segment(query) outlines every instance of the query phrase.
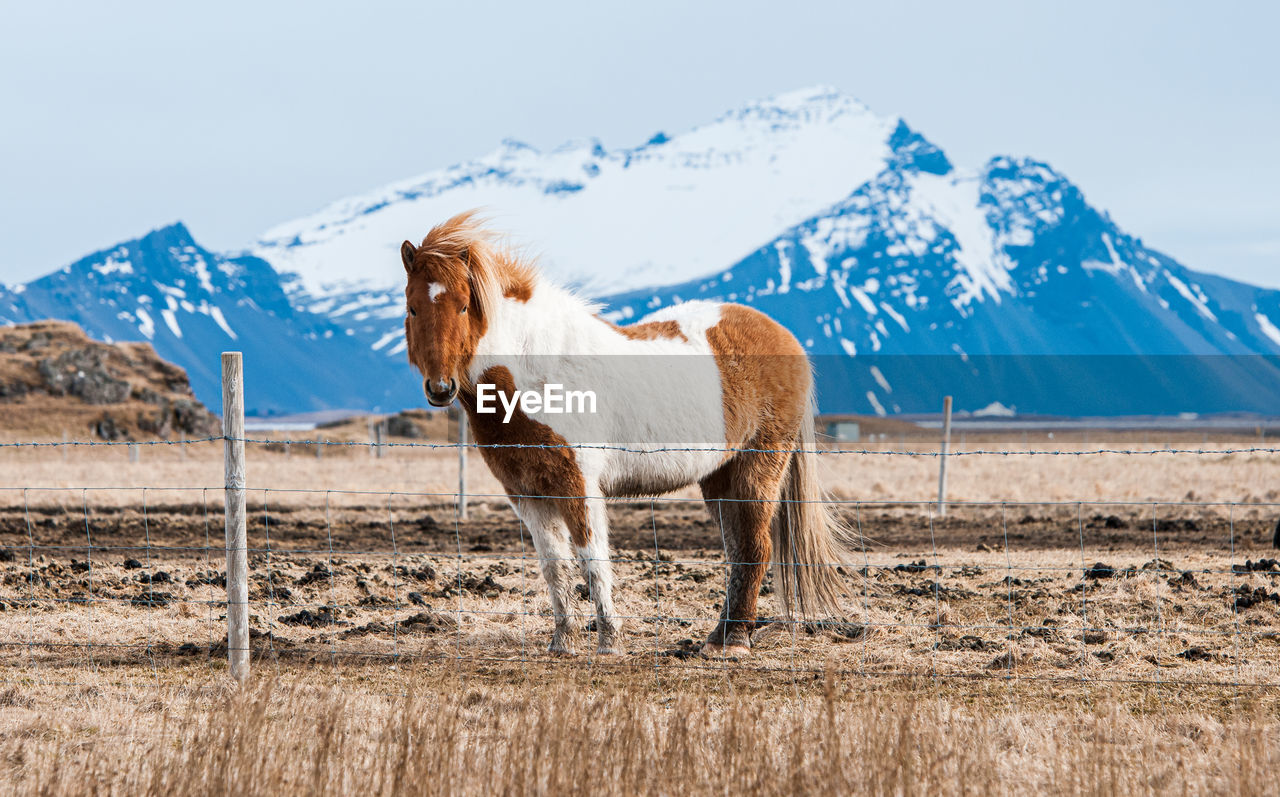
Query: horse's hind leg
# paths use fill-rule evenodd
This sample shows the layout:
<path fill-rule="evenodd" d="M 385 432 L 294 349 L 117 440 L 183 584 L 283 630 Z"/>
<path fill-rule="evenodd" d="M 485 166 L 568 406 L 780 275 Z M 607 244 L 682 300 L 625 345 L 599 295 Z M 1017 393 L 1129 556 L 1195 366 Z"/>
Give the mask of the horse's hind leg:
<path fill-rule="evenodd" d="M 703 650 L 707 655 L 739 655 L 747 653 L 757 617 L 757 599 L 769 564 L 772 551 L 771 527 L 789 455 L 785 453 L 740 453 L 700 483 L 712 519 L 721 529 L 729 569 L 724 608 L 718 625 L 708 638 Z"/>
<path fill-rule="evenodd" d="M 576 627 L 575 619 L 570 612 L 573 584 L 576 576 L 575 557 L 570 542 L 569 530 L 559 508 L 549 499 L 520 499 L 517 503 L 517 512 L 530 531 L 539 559 L 541 572 L 548 585 L 555 626 L 549 650 L 554 653 L 572 654 Z"/>
<path fill-rule="evenodd" d="M 620 623 L 613 602 L 613 571 L 609 553 L 607 508 L 604 499 L 597 497 L 585 499 L 586 539 L 577 548 L 578 554 L 591 599 L 595 607 L 598 636 L 598 652 L 602 654 L 619 654 Z"/>

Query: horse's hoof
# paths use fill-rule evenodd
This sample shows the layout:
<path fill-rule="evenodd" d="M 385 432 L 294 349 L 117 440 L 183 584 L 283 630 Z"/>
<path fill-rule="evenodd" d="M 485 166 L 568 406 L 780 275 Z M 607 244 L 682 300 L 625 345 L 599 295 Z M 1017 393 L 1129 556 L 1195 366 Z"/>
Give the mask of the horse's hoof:
<path fill-rule="evenodd" d="M 625 651 L 621 648 L 616 646 L 608 646 L 602 645 L 597 648 L 597 655 L 616 657 L 625 655 Z"/>
<path fill-rule="evenodd" d="M 574 656 L 574 650 L 571 644 L 564 643 L 552 640 L 548 648 L 548 652 L 554 655 L 563 656 Z"/>
<path fill-rule="evenodd" d="M 742 658 L 750 656 L 751 651 L 749 647 L 744 645 L 724 645 L 716 643 L 708 642 L 703 645 L 701 651 L 701 655 L 706 658 L 721 659 L 731 659 Z"/>

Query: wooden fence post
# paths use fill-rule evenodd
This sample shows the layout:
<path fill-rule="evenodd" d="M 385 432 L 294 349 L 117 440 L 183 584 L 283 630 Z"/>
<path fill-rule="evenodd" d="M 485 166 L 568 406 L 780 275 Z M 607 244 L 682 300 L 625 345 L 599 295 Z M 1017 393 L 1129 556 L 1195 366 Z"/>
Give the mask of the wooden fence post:
<path fill-rule="evenodd" d="M 249 674 L 250 657 L 249 644 L 246 485 L 244 430 L 244 392 L 242 354 L 238 352 L 223 352 L 222 358 L 223 432 L 224 436 L 226 575 L 228 651 L 231 676 L 242 683 Z"/>
<path fill-rule="evenodd" d="M 952 409 L 952 397 L 947 395 L 944 399 L 943 439 L 942 437 L 939 473 L 938 502 L 938 510 L 940 517 L 945 517 L 947 510 L 946 494 L 947 480 L 946 468 L 950 445 Z"/>

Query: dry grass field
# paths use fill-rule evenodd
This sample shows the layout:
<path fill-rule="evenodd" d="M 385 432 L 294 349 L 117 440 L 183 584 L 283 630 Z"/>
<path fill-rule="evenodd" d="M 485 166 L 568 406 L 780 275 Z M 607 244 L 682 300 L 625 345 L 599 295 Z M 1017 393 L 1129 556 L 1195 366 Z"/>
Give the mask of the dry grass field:
<path fill-rule="evenodd" d="M 367 447 L 249 446 L 252 678 L 243 689 L 232 686 L 225 667 L 221 444 L 143 447 L 134 463 L 125 448 L 0 449 L 0 781 L 16 793 L 695 793 L 756 792 L 1074 794 L 1201 792 L 1273 793 L 1280 748 L 1280 566 L 1270 562 L 1280 487 L 1280 454 L 1025 456 L 1021 440 L 985 439 L 969 445 L 1010 454 L 956 457 L 949 464 L 952 506 L 944 519 L 928 501 L 936 489 L 936 458 L 887 453 L 825 456 L 827 482 L 864 542 L 848 572 L 843 617 L 824 623 L 771 622 L 760 629 L 750 658 L 708 661 L 695 652 L 723 601 L 725 573 L 718 526 L 692 493 L 610 507 L 626 654 L 599 658 L 587 633 L 573 659 L 546 654 L 551 613 L 527 537 L 503 501 L 477 496 L 465 522 L 456 515 L 457 454 L 449 449 L 393 448 L 373 457 Z M 497 494 L 497 487 L 476 456 L 468 476 L 473 494 Z M 1246 447 L 1258 441 L 1195 438 L 1175 447 Z M 1108 441 L 1035 441 L 1033 448 L 1109 448 Z M 763 612 L 778 612 L 766 583 Z"/>
<path fill-rule="evenodd" d="M 1000 502 L 1239 502 L 1255 504 L 1280 502 L 1279 455 L 1265 452 L 1223 455 L 1158 453 L 1164 450 L 1206 451 L 1280 448 L 1280 438 L 1248 436 L 1208 438 L 1198 433 L 1144 434 L 1088 438 L 1076 433 L 1070 436 L 971 436 L 953 445 L 948 494 L 953 501 Z M 446 443 L 397 439 L 376 458 L 367 442 L 363 421 L 332 430 L 288 433 L 249 433 L 249 439 L 298 440 L 292 444 L 248 445 L 249 487 L 269 491 L 274 502 L 314 505 L 317 498 L 307 493 L 332 491 L 331 500 L 345 501 L 340 492 L 439 494 L 446 497 L 457 493 L 457 452 Z M 142 487 L 160 490 L 222 489 L 222 441 L 178 445 L 142 443 L 132 462 L 128 446 L 17 448 L 0 446 L 0 472 L 7 477 L 0 485 L 10 496 L 23 487 L 40 488 L 27 496 L 35 502 L 78 502 L 81 489 L 89 488 L 96 503 L 138 504 Z M 824 479 L 835 497 L 851 501 L 921 501 L 936 496 L 938 446 L 932 434 L 863 444 L 821 457 Z M 467 461 L 470 494 L 500 496 L 501 488 L 475 453 Z M 1114 448 L 1134 454 L 1084 455 L 1079 453 Z M 0 432 L 0 444 L 31 441 Z M 692 499 L 699 494 L 693 488 L 675 495 Z M 327 440 L 318 454 L 310 439 Z M 1027 452 L 1061 451 L 1060 455 L 1028 455 Z M 62 438 L 39 439 L 54 444 Z"/>

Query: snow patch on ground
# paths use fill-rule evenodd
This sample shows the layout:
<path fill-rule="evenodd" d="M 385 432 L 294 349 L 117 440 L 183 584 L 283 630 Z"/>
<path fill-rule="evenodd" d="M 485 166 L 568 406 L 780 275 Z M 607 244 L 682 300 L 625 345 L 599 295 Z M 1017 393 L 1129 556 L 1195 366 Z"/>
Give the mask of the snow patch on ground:
<path fill-rule="evenodd" d="M 182 331 L 177 321 L 175 311 L 171 308 L 166 308 L 161 310 L 161 315 L 167 326 L 175 337 L 182 338 Z"/>
<path fill-rule="evenodd" d="M 117 273 L 122 274 L 129 274 L 133 273 L 133 267 L 131 262 L 127 258 L 127 250 L 120 249 L 109 254 L 103 262 L 93 266 L 93 270 L 104 276 Z"/>
<path fill-rule="evenodd" d="M 222 330 L 233 340 L 238 339 L 237 335 L 232 329 L 226 320 L 221 308 L 212 305 L 209 310 L 209 315 Z"/>
<path fill-rule="evenodd" d="M 904 316 L 886 302 L 881 302 L 880 307 L 902 328 L 904 332 L 910 333 L 910 328 Z"/>
<path fill-rule="evenodd" d="M 1166 270 L 1165 275 L 1168 281 L 1183 298 L 1193 305 L 1200 315 L 1213 322 L 1218 322 L 1216 315 L 1208 308 L 1207 299 L 1199 290 L 1199 286 L 1195 286 L 1195 291 L 1181 280 Z"/>
<path fill-rule="evenodd" d="M 380 350 L 398 338 L 403 338 L 404 334 L 403 330 L 394 330 L 385 334 L 370 347 L 375 351 Z"/>
<path fill-rule="evenodd" d="M 1009 272 L 1011 264 L 1006 256 L 996 249 L 993 232 L 979 203 L 981 184 L 976 175 L 946 175 L 918 174 L 911 180 L 911 203 L 923 214 L 951 232 L 959 247 L 954 256 L 963 272 L 955 278 L 959 292 L 952 300 L 958 309 L 988 297 L 999 304 L 1002 292 L 1013 292 L 1013 282 Z"/>
<path fill-rule="evenodd" d="M 154 339 L 155 327 L 154 320 L 144 308 L 140 307 L 136 310 L 136 315 L 139 320 L 139 331 L 143 336 L 149 340 Z"/>
<path fill-rule="evenodd" d="M 976 417 L 1012 417 L 1016 416 L 1016 408 L 1007 406 L 998 401 L 995 401 L 985 407 L 975 411 L 971 414 Z"/>
<path fill-rule="evenodd" d="M 879 368 L 875 366 L 871 366 L 869 370 L 872 376 L 880 387 L 887 393 L 892 393 L 892 387 Z"/>
<path fill-rule="evenodd" d="M 1280 329 L 1267 316 L 1260 312 L 1255 312 L 1255 319 L 1264 335 L 1265 335 L 1278 346 L 1280 346 Z"/>
<path fill-rule="evenodd" d="M 787 251 L 790 242 L 784 241 L 778 241 L 775 246 L 779 262 L 779 275 L 780 285 L 778 289 L 778 293 L 784 293 L 788 292 L 790 288 L 791 273 L 791 261 Z"/>
<path fill-rule="evenodd" d="M 866 293 L 860 288 L 856 286 L 850 285 L 846 288 L 851 292 L 868 316 L 874 316 L 878 314 L 878 308 Z"/>

